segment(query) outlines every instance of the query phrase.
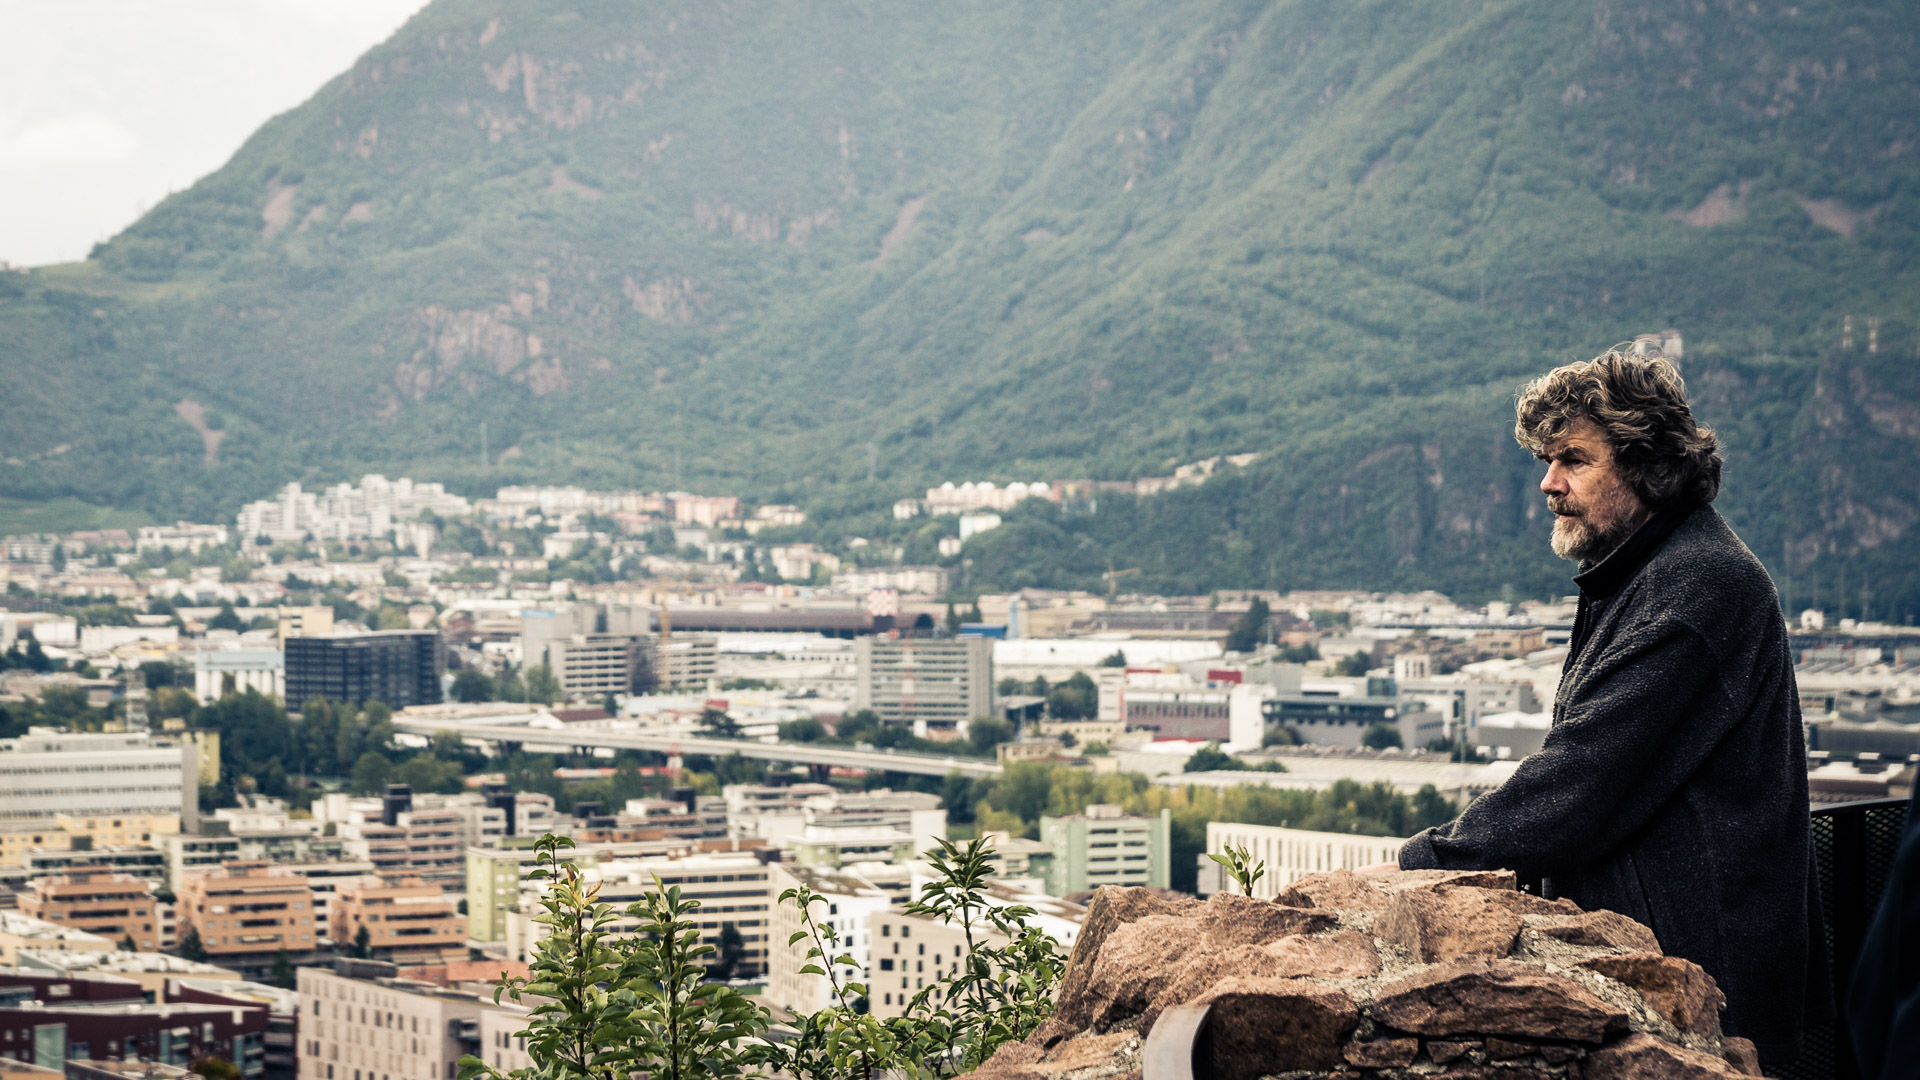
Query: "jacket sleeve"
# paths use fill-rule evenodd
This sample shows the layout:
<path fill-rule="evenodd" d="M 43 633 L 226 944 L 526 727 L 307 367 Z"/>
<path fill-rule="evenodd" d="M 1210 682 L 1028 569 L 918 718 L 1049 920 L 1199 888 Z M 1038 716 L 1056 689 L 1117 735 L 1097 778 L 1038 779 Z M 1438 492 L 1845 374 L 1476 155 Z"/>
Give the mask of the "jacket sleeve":
<path fill-rule="evenodd" d="M 1640 828 L 1687 780 L 1738 718 L 1719 695 L 1719 663 L 1709 643 L 1696 631 L 1670 615 L 1657 615 L 1605 643 L 1574 698 L 1563 703 L 1562 717 L 1548 734 L 1540 751 L 1526 758 L 1504 785 L 1473 802 L 1455 821 L 1422 832 L 1403 845 L 1398 862 L 1403 869 L 1512 869 L 1524 879 L 1552 875 L 1604 855 Z"/>

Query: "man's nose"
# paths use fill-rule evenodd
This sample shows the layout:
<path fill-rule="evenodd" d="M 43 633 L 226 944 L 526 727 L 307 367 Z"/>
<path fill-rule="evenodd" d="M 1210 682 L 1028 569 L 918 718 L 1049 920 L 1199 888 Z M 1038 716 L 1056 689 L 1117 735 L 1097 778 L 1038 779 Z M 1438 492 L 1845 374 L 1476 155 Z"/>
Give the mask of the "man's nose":
<path fill-rule="evenodd" d="M 1565 494 L 1568 490 L 1561 465 L 1556 462 L 1550 465 L 1539 486 L 1542 492 L 1549 495 Z"/>

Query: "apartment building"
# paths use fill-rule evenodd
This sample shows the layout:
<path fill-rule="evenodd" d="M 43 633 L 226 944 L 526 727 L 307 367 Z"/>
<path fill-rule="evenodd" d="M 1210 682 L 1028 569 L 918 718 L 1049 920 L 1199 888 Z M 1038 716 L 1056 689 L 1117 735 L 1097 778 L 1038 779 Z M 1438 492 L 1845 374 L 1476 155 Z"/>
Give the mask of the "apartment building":
<path fill-rule="evenodd" d="M 130 938 L 138 951 L 156 952 L 161 946 L 161 928 L 157 903 L 153 894 L 153 883 L 127 874 L 100 872 L 81 872 L 75 874 L 34 878 L 18 899 L 19 912 L 29 917 L 71 927 L 118 942 Z"/>
<path fill-rule="evenodd" d="M 710 635 L 679 634 L 670 636 L 663 634 L 655 646 L 654 656 L 656 688 L 662 690 L 704 689 L 717 677 L 719 656 L 718 639 Z"/>
<path fill-rule="evenodd" d="M 1039 839 L 1053 850 L 1047 869 L 1047 894 L 1062 897 L 1090 891 L 1102 885 L 1169 887 L 1171 866 L 1169 810 L 1155 817 L 1132 816 L 1113 805 L 1092 804 L 1081 814 L 1062 817 L 1042 816 Z"/>
<path fill-rule="evenodd" d="M 360 633 L 336 633 L 288 638 L 285 642 L 285 686 L 288 705 L 296 710 L 315 697 L 358 706 L 376 699 L 396 709 L 422 704 L 437 704 L 442 700 L 441 673 L 445 667 L 445 647 L 438 633 L 430 630 L 394 630 Z"/>
<path fill-rule="evenodd" d="M 483 1010 L 479 1026 L 481 1050 L 477 1055 L 502 1075 L 512 1075 L 516 1070 L 533 1068 L 535 1062 L 527 1051 L 525 1039 L 516 1034 L 528 1028 L 528 1010 L 503 1000 L 497 1006 Z"/>
<path fill-rule="evenodd" d="M 1357 870 L 1363 867 L 1397 861 L 1399 851 L 1408 838 L 1366 836 L 1224 822 L 1208 822 L 1206 851 L 1198 856 L 1199 872 L 1198 891 L 1203 896 L 1222 891 L 1239 891 L 1219 865 L 1207 857 L 1207 853 L 1222 854 L 1230 847 L 1245 849 L 1253 861 L 1264 864 L 1265 873 L 1255 884 L 1252 896 L 1271 900 L 1279 891 L 1305 875 L 1335 870 Z"/>
<path fill-rule="evenodd" d="M 182 828 L 193 829 L 198 817 L 199 755 L 194 747 L 179 739 L 138 733 L 122 734 L 66 733 L 37 728 L 25 736 L 0 740 L 0 822 L 44 822 L 53 826 L 58 818 L 179 818 Z"/>
<path fill-rule="evenodd" d="M 380 800 L 349 798 L 338 794 L 326 796 L 316 808 L 318 819 L 335 825 L 348 858 L 371 863 L 375 873 L 387 878 L 417 878 L 451 893 L 464 891 L 465 850 L 469 845 L 496 845 L 506 834 L 507 810 L 476 795 L 414 796 L 409 786 L 394 784 Z"/>
<path fill-rule="evenodd" d="M 776 898 L 787 890 L 804 886 L 820 898 L 810 909 L 816 925 L 832 927 L 840 941 L 831 948 L 833 954 L 850 956 L 855 962 L 855 967 L 835 969 L 841 981 L 871 982 L 871 916 L 891 908 L 890 894 L 857 873 L 803 866 L 771 864 L 770 890 Z M 837 1003 L 826 976 L 801 972 L 802 967 L 818 962 L 808 958 L 808 950 L 815 946 L 810 937 L 788 946 L 791 935 L 808 930 L 796 903 L 775 903 L 770 914 L 768 983 L 764 999 L 768 1005 L 799 1013 L 811 1013 Z"/>
<path fill-rule="evenodd" d="M 824 785 L 804 784 L 782 788 L 759 785 L 730 785 L 722 791 L 728 808 L 729 835 L 758 838 L 777 847 L 792 847 L 812 829 L 889 829 L 907 836 L 918 854 L 933 850 L 947 834 L 947 814 L 938 796 L 927 793 L 880 789 L 869 792 L 842 792 Z"/>
<path fill-rule="evenodd" d="M 39 949 L 21 949 L 18 955 L 18 964 L 22 970 L 51 973 L 73 979 L 110 979 L 134 983 L 149 1000 L 165 1000 L 164 989 L 169 980 L 184 977 L 223 982 L 236 982 L 241 978 L 237 971 L 210 963 L 193 961 L 165 953 L 120 951 L 102 952 L 67 952 Z"/>
<path fill-rule="evenodd" d="M 16 911 L 0 909 L 0 964 L 13 965 L 18 963 L 17 954 L 24 949 L 50 952 L 107 953 L 118 949 L 117 941 L 70 926 L 29 916 Z"/>
<path fill-rule="evenodd" d="M 706 852 L 605 861 L 584 869 L 587 880 L 599 884 L 599 899 L 619 912 L 657 888 L 680 887 L 683 896 L 702 902 L 696 914 L 703 943 L 720 948 L 722 930 L 731 925 L 741 936 L 744 947 L 735 969 L 736 976 L 751 977 L 767 970 L 770 911 L 776 895 L 771 889 L 770 870 L 755 851 Z M 539 913 L 539 898 L 545 884 L 531 881 L 523 890 L 517 909 L 508 914 L 505 937 L 509 959 L 527 961 L 539 939 L 545 936 L 546 927 L 532 921 Z M 623 915 L 614 925 L 617 931 L 634 931 L 639 920 Z"/>
<path fill-rule="evenodd" d="M 950 639 L 884 639 L 865 635 L 854 642 L 858 670 L 855 709 L 872 709 L 885 724 L 910 724 L 916 737 L 946 739 L 965 737 L 972 718 L 993 715 L 993 640 L 974 635 Z"/>
<path fill-rule="evenodd" d="M 259 649 L 230 648 L 226 649 L 204 649 L 194 653 L 194 685 L 196 699 L 203 704 L 209 704 L 228 694 L 252 690 L 271 697 L 282 698 L 285 692 L 284 669 L 284 652 L 280 649 Z M 286 624 L 286 616 L 282 615 L 282 627 Z"/>
<path fill-rule="evenodd" d="M 214 871 L 186 876 L 177 889 L 179 933 L 183 938 L 192 926 L 208 956 L 219 958 L 240 957 L 284 950 L 295 955 L 319 948 L 312 891 L 304 876 L 289 873 L 261 862 L 234 862 Z"/>
<path fill-rule="evenodd" d="M 400 963 L 441 963 L 450 958 L 464 958 L 467 937 L 466 918 L 457 912 L 455 897 L 415 877 L 390 884 L 379 878 L 365 878 L 354 884 L 341 884 L 330 909 L 332 939 L 339 945 L 357 944 L 362 928 L 367 932 L 366 944 L 375 957 Z"/>
<path fill-rule="evenodd" d="M 56 814 L 50 823 L 44 820 L 0 822 L 0 865 L 26 866 L 28 853 L 35 851 L 65 851 L 96 846 L 151 845 L 179 831 L 179 813 L 159 815 L 128 815 L 101 817 L 88 815 Z"/>
<path fill-rule="evenodd" d="M 655 641 L 651 631 L 652 608 L 637 605 L 615 604 L 604 605 L 566 604 L 543 610 L 524 610 L 520 616 L 522 656 L 527 667 L 543 663 L 551 669 L 566 696 L 576 697 L 646 692 L 655 685 Z"/>
<path fill-rule="evenodd" d="M 297 985 L 300 1005 L 298 1079 L 308 1080 L 454 1080 L 461 1056 L 482 1052 L 481 1017 L 493 1008 L 490 997 L 400 977 L 394 964 L 341 959 L 331 967 L 299 967 Z"/>
<path fill-rule="evenodd" d="M 869 915 L 869 1003 L 871 1015 L 883 1020 L 903 1015 L 916 994 L 956 973 L 966 958 L 967 929 L 928 916 L 909 914 L 901 907 L 892 907 Z M 1071 951 L 1087 912 L 1084 906 L 989 881 L 986 893 L 988 902 L 1000 907 L 1023 905 L 1035 909 L 1028 922 L 1058 941 L 1063 954 Z M 977 924 L 971 929 L 974 940 L 995 946 L 1005 946 L 1007 938 L 985 925 Z"/>
<path fill-rule="evenodd" d="M 530 873 L 538 868 L 534 837 L 520 837 L 496 847 L 469 846 L 466 850 L 466 894 L 469 935 L 473 940 L 496 942 L 506 940 L 508 916 L 518 907 Z M 733 845 L 725 842 L 691 842 L 673 836 L 605 842 L 586 841 L 558 851 L 563 861 L 594 865 L 604 862 L 689 855 L 701 850 L 724 850 Z"/>

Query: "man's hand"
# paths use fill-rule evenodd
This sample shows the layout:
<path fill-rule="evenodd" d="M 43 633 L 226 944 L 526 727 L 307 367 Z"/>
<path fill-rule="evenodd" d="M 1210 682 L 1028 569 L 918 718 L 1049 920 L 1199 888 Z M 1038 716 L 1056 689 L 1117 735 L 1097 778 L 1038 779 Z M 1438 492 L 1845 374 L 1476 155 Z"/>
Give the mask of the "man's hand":
<path fill-rule="evenodd" d="M 1359 868 L 1355 873 L 1362 874 L 1376 874 L 1399 871 L 1400 867 L 1397 862 L 1383 862 Z"/>

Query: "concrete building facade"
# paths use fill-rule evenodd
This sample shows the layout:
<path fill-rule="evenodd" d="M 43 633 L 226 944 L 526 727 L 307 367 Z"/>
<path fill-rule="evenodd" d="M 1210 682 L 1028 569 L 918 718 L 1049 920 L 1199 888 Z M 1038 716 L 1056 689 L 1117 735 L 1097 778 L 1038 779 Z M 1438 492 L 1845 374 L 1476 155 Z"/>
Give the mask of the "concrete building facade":
<path fill-rule="evenodd" d="M 367 945 L 375 957 L 400 963 L 439 963 L 450 956 L 465 958 L 466 919 L 456 911 L 456 898 L 415 878 L 390 884 L 378 878 L 364 878 L 353 884 L 341 884 L 330 907 L 331 937 L 340 945 L 357 943 L 360 929 L 367 930 Z"/>
<path fill-rule="evenodd" d="M 295 710 L 316 697 L 357 706 L 376 699 L 397 710 L 409 706 L 442 702 L 441 673 L 445 667 L 445 647 L 437 631 L 395 630 L 360 633 L 338 633 L 288 638 L 285 643 L 285 698 Z"/>
<path fill-rule="evenodd" d="M 61 814 L 76 817 L 178 817 L 182 828 L 193 829 L 198 819 L 199 755 L 194 747 L 180 740 L 139 734 L 61 733 L 38 728 L 26 736 L 0 740 L 0 821 L 43 821 L 52 824 Z"/>
<path fill-rule="evenodd" d="M 1040 838 L 1054 853 L 1046 869 L 1048 895 L 1063 897 L 1096 889 L 1103 885 L 1169 888 L 1171 876 L 1170 811 L 1151 817 L 1127 815 L 1116 805 L 1092 804 L 1082 814 L 1063 817 L 1041 817 Z"/>
<path fill-rule="evenodd" d="M 179 934 L 184 937 L 189 926 L 196 930 L 207 955 L 220 958 L 249 956 L 284 949 L 293 955 L 317 949 L 320 929 L 316 924 L 312 891 L 305 877 L 259 863 L 234 862 L 214 871 L 186 876 L 177 890 Z"/>
<path fill-rule="evenodd" d="M 31 918 L 67 926 L 118 942 L 130 938 L 138 951 L 151 952 L 160 949 L 162 936 L 158 909 L 152 882 L 124 874 L 80 871 L 76 874 L 35 878 L 29 884 L 29 891 L 21 894 L 18 901 L 20 912 Z"/>
<path fill-rule="evenodd" d="M 917 737 L 937 739 L 964 738 L 972 719 L 993 714 L 993 640 L 982 636 L 966 636 L 949 639 L 886 639 L 866 635 L 855 640 L 857 675 L 855 709 L 870 709 L 886 724 L 910 724 Z"/>
<path fill-rule="evenodd" d="M 1336 870 L 1357 870 L 1366 866 L 1395 861 L 1406 838 L 1364 836 L 1225 822 L 1208 822 L 1206 852 L 1199 856 L 1199 892 L 1204 895 L 1236 888 L 1219 865 L 1206 857 L 1206 853 L 1222 854 L 1229 846 L 1246 849 L 1253 860 L 1265 864 L 1265 874 L 1254 884 L 1253 897 L 1271 899 L 1292 882 L 1310 874 Z"/>

